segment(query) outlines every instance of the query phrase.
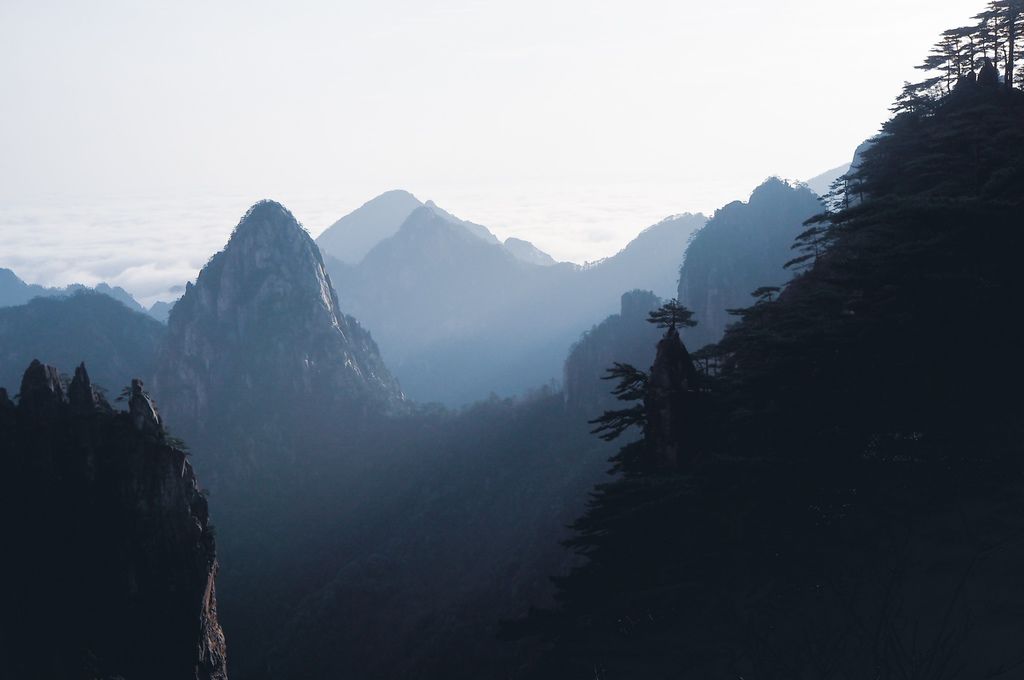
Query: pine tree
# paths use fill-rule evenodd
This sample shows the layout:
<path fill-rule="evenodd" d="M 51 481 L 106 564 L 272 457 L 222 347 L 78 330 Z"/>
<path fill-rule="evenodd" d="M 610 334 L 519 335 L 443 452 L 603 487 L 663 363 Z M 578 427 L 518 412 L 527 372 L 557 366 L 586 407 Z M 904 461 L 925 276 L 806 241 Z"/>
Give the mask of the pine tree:
<path fill-rule="evenodd" d="M 693 312 L 680 303 L 677 299 L 672 299 L 665 303 L 658 309 L 650 312 L 648 322 L 654 324 L 660 328 L 671 328 L 694 327 L 698 324 L 693 318 Z"/>

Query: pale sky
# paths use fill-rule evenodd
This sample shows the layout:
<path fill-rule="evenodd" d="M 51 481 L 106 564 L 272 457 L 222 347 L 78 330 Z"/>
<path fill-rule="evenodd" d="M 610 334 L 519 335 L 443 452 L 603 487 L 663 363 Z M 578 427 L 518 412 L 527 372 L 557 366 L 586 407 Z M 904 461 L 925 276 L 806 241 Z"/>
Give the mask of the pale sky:
<path fill-rule="evenodd" d="M 104 213 L 141 225 L 162 243 L 191 226 L 127 212 L 148 200 L 214 206 L 210 215 L 227 222 L 210 243 L 225 237 L 248 203 L 265 196 L 285 201 L 315 235 L 339 217 L 384 190 L 401 187 L 504 235 L 527 237 L 561 259 L 581 261 L 611 254 L 645 226 L 673 212 L 712 210 L 731 200 L 742 199 L 769 174 L 803 180 L 848 160 L 857 144 L 877 130 L 894 98 L 942 30 L 965 23 L 985 5 L 982 0 L 737 0 L 730 2 L 671 0 L 469 0 L 109 1 L 0 0 L 0 237 L 9 237 L 26 219 L 55 243 L 84 224 L 61 220 L 55 206 L 105 205 L 90 224 L 102 230 Z M 0 238 L 0 266 L 17 259 L 25 279 L 38 278 L 23 252 L 7 258 Z M 200 265 L 212 252 L 191 256 Z"/>

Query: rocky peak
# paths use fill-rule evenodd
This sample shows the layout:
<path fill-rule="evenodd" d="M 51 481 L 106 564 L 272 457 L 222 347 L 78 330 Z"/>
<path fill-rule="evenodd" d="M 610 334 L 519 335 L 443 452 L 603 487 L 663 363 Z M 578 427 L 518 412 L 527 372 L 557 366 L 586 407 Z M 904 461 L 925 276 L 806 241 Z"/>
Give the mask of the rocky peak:
<path fill-rule="evenodd" d="M 646 439 L 654 468 L 673 469 L 691 461 L 694 454 L 695 442 L 692 435 L 698 425 L 695 411 L 697 374 L 689 354 L 674 326 L 670 326 L 658 344 L 655 360 L 650 370 L 645 401 L 647 420 Z"/>
<path fill-rule="evenodd" d="M 573 345 L 565 362 L 563 381 L 567 404 L 588 414 L 617 408 L 619 403 L 609 390 L 608 382 L 602 378 L 608 368 L 617 363 L 643 367 L 651 364 L 660 334 L 659 329 L 647 322 L 648 314 L 661 306 L 661 299 L 651 291 L 635 290 L 622 294 L 620 300 L 620 313 L 612 315 L 586 333 Z"/>
<path fill-rule="evenodd" d="M 251 207 L 237 226 L 224 250 L 216 255 L 200 275 L 196 285 L 187 287 L 186 296 L 196 287 L 202 287 L 204 295 L 215 303 L 215 312 L 231 314 L 240 306 L 262 296 L 264 302 L 274 302 L 278 308 L 286 307 L 295 297 L 312 304 L 331 322 L 337 324 L 339 313 L 319 249 L 290 211 L 275 201 L 263 201 Z"/>
<path fill-rule="evenodd" d="M 997 71 L 990 58 L 984 57 L 982 66 L 977 76 L 976 80 L 977 84 L 986 87 L 997 87 L 999 84 L 999 76 Z"/>
<path fill-rule="evenodd" d="M 318 247 L 290 212 L 277 202 L 263 201 L 253 206 L 241 220 L 224 249 L 213 257 L 174 307 L 168 321 L 168 335 L 152 389 L 162 406 L 164 418 L 177 430 L 193 436 L 209 428 L 220 415 L 246 413 L 254 419 L 287 411 L 322 411 L 339 413 L 354 406 L 388 405 L 402 399 L 400 389 L 387 370 L 370 335 L 341 310 Z M 234 423 L 248 419 L 235 416 Z"/>
<path fill-rule="evenodd" d="M 77 413 L 89 413 L 96 409 L 101 403 L 105 406 L 105 402 L 92 385 L 83 361 L 76 369 L 68 388 L 68 400 L 73 411 Z"/>
<path fill-rule="evenodd" d="M 685 390 L 694 389 L 697 375 L 688 351 L 684 345 L 676 328 L 672 326 L 667 329 L 658 344 L 655 360 L 651 368 L 650 384 L 664 390 Z"/>
<path fill-rule="evenodd" d="M 153 401 L 143 388 L 143 380 L 133 379 L 131 383 L 129 397 L 129 413 L 134 427 L 138 431 L 158 437 L 162 437 L 164 433 L 160 417 Z"/>
<path fill-rule="evenodd" d="M 19 402 L 19 407 L 26 412 L 38 413 L 49 410 L 63 403 L 65 396 L 59 373 L 55 367 L 42 364 L 37 360 L 33 360 L 29 367 L 25 372 L 21 384 Z"/>
<path fill-rule="evenodd" d="M 626 292 L 620 297 L 620 315 L 622 319 L 631 323 L 646 322 L 648 315 L 660 306 L 661 301 L 653 292 L 639 289 Z"/>
<path fill-rule="evenodd" d="M 69 678 L 146 678 L 152 680 L 226 680 L 224 637 L 218 620 L 215 587 L 217 564 L 215 543 L 207 505 L 185 453 L 164 441 L 145 436 L 133 422 L 139 399 L 133 397 L 129 414 L 95 406 L 104 403 L 92 386 L 83 364 L 74 373 L 65 403 L 57 370 L 34 360 L 22 380 L 23 395 L 18 408 L 12 408 L 4 390 L 0 388 L 0 437 L 5 473 L 18 482 L 0 495 L 0 528 L 9 554 L 22 556 L 0 562 L 0 677 L 58 680 Z"/>

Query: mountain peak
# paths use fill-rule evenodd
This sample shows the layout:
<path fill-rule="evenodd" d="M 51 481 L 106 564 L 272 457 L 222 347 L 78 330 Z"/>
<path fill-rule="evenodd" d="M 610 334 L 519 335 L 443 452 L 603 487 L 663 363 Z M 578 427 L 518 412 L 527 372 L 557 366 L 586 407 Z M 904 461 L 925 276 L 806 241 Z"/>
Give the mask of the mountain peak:
<path fill-rule="evenodd" d="M 529 263 L 544 266 L 551 266 L 557 264 L 557 261 L 547 253 L 541 250 L 529 241 L 513 237 L 509 237 L 504 242 L 505 249 L 512 253 L 516 258 Z"/>
<path fill-rule="evenodd" d="M 413 211 L 423 205 L 413 194 L 400 189 L 394 189 L 386 192 L 370 200 L 354 211 L 338 220 L 321 234 L 317 239 L 317 244 L 323 252 L 347 264 L 357 264 L 377 244 L 396 233 L 400 227 Z"/>
<path fill-rule="evenodd" d="M 768 178 L 757 187 L 753 191 L 748 201 L 749 205 L 756 205 L 760 203 L 768 203 L 796 193 L 804 193 L 817 196 L 807 185 L 801 184 L 794 185 L 776 176 L 773 176 Z"/>
<path fill-rule="evenodd" d="M 495 244 L 501 244 L 495 235 L 488 229 L 485 226 L 461 219 L 439 207 L 431 200 L 429 200 L 423 205 L 436 214 L 451 223 L 462 227 L 474 236 L 488 243 Z"/>
<path fill-rule="evenodd" d="M 288 209 L 274 201 L 260 201 L 245 214 L 224 249 L 212 258 L 170 313 L 166 348 L 154 386 L 169 422 L 178 427 L 177 417 L 187 423 L 209 422 L 208 414 L 242 407 L 238 400 L 245 400 L 247 410 L 297 408 L 333 410 L 345 404 L 384 403 L 401 399 L 400 390 L 381 360 L 375 343 L 353 318 L 343 314 L 318 247 Z"/>
<path fill-rule="evenodd" d="M 63 402 L 64 398 L 64 390 L 57 369 L 52 366 L 46 365 L 34 359 L 25 372 L 21 383 L 20 394 L 20 407 L 24 410 L 33 412 L 45 410 Z"/>
<path fill-rule="evenodd" d="M 308 233 L 291 212 L 279 202 L 267 198 L 256 203 L 249 208 L 233 231 L 229 244 L 237 238 L 246 238 L 256 234 L 262 234 L 267 237 L 274 238 L 294 238 L 300 232 L 308 237 Z"/>

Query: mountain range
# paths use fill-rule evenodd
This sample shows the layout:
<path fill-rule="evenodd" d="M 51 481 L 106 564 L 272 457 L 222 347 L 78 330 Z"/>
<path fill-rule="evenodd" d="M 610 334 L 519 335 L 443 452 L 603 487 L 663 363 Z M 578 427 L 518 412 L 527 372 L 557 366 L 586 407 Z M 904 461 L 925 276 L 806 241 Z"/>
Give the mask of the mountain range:
<path fill-rule="evenodd" d="M 104 295 L 86 291 L 0 310 L 0 354 L 21 365 L 33 350 L 64 366 L 75 355 L 89 360 L 98 379 L 114 390 L 133 377 L 142 378 L 160 406 L 160 427 L 188 443 L 192 462 L 217 501 L 220 615 L 236 654 L 239 678 L 322 677 L 343 666 L 357 677 L 501 675 L 536 648 L 497 642 L 498 619 L 521 616 L 525 602 L 551 602 L 550 574 L 566 574 L 576 561 L 559 547 L 569 521 L 584 509 L 589 489 L 606 477 L 608 446 L 590 436 L 587 421 L 612 404 L 600 376 L 612 361 L 649 364 L 658 332 L 644 317 L 675 289 L 675 276 L 692 233 L 706 223 L 702 215 L 679 215 L 649 227 L 617 255 L 585 267 L 555 262 L 514 241 L 502 243 L 481 226 L 459 220 L 429 202 L 416 207 L 354 266 L 325 256 L 287 208 L 264 200 L 244 215 L 222 251 L 214 255 L 162 324 Z M 516 399 L 488 398 L 454 412 L 408 398 L 407 376 L 417 377 L 452 404 L 479 399 L 491 383 L 527 394 Z M 562 376 L 564 392 L 542 385 Z M 767 232 L 765 239 L 788 239 L 788 231 Z M 360 626 L 338 626 L 337 621 L 355 617 Z"/>
<path fill-rule="evenodd" d="M 22 371 L 34 358 L 55 366 L 73 366 L 85 360 L 90 367 L 94 385 L 113 391 L 119 390 L 133 377 L 149 381 L 155 373 L 158 350 L 166 334 L 166 327 L 146 314 L 131 309 L 107 295 L 88 290 L 81 290 L 69 295 L 36 297 L 25 304 L 0 309 L 0 385 L 19 385 Z"/>
<path fill-rule="evenodd" d="M 558 262 L 526 241 L 511 238 L 502 243 L 484 227 L 457 218 L 429 202 L 413 209 L 400 224 L 370 219 L 384 214 L 392 220 L 409 201 L 409 193 L 388 192 L 342 220 L 318 239 L 343 306 L 372 331 L 384 358 L 412 399 L 460 406 L 491 394 L 512 395 L 560 378 L 566 351 L 585 329 L 617 309 L 622 292 L 641 287 L 669 297 L 674 290 L 679 264 L 689 236 L 705 222 L 704 216 L 687 214 L 671 217 L 647 229 L 616 255 L 586 266 Z M 381 239 L 355 264 L 339 259 L 339 228 L 357 224 L 362 235 L 373 234 Z"/>
<path fill-rule="evenodd" d="M 72 284 L 62 288 L 46 287 L 35 284 L 29 284 L 22 280 L 10 269 L 0 268 L 0 308 L 22 305 L 37 297 L 60 297 L 67 296 L 82 290 L 91 290 L 111 297 L 132 310 L 146 313 L 160 321 L 166 321 L 166 316 L 169 310 L 170 304 L 165 302 L 158 302 L 147 309 L 142 305 L 126 290 L 118 286 L 113 287 L 102 282 L 91 288 L 80 284 Z"/>

